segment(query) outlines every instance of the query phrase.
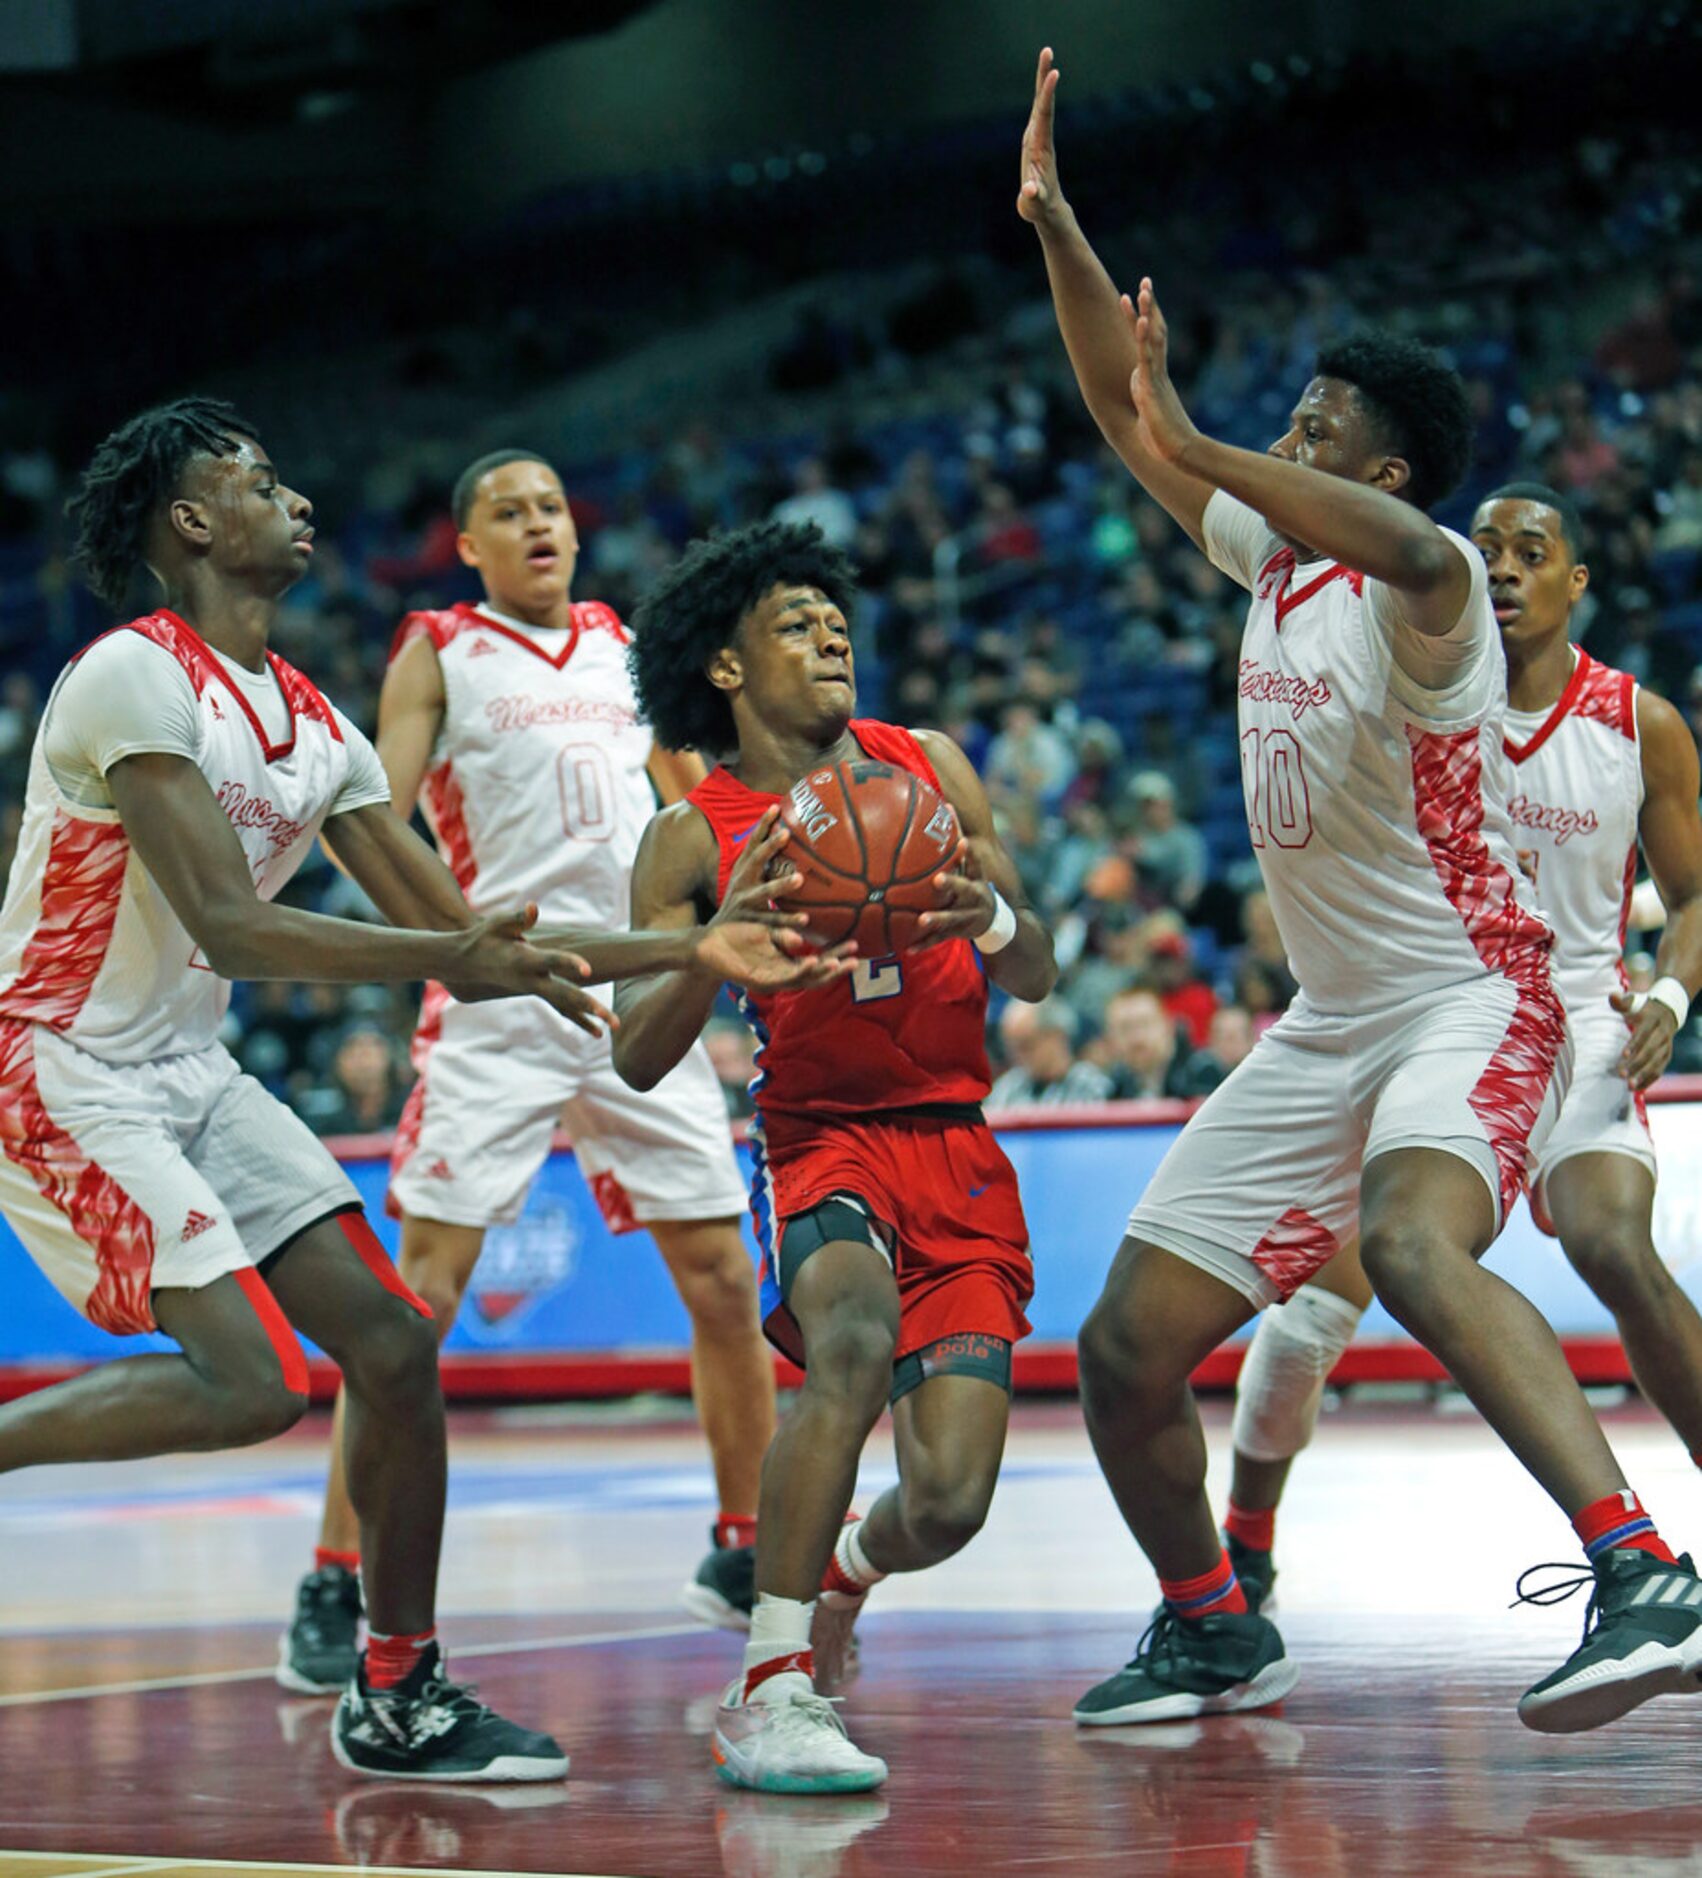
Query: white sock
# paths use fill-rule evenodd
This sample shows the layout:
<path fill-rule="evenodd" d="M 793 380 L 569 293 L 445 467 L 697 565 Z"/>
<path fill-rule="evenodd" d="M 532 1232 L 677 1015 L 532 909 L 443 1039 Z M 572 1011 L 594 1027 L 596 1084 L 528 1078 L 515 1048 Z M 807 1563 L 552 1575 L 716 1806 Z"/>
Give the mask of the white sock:
<path fill-rule="evenodd" d="M 794 1694 L 811 1690 L 810 1632 L 815 1608 L 814 1600 L 800 1601 L 758 1592 L 752 1614 L 749 1638 L 744 1651 L 745 1700 L 760 1702 L 788 1702 Z M 752 1688 L 750 1680 L 752 1673 L 787 1657 L 799 1657 L 799 1667 L 770 1672 Z"/>
<path fill-rule="evenodd" d="M 843 1525 L 835 1545 L 834 1558 L 838 1569 L 854 1582 L 866 1589 L 878 1584 L 887 1574 L 873 1567 L 863 1547 L 861 1536 L 862 1521 Z"/>

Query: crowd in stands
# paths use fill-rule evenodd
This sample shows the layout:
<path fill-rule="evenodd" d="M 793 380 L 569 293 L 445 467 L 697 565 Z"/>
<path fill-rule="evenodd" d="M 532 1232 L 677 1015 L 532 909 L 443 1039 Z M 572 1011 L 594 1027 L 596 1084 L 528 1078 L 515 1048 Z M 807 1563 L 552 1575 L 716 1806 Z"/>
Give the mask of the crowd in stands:
<path fill-rule="evenodd" d="M 927 286 L 869 322 L 841 302 L 806 312 L 768 361 L 769 397 L 719 403 L 708 386 L 696 414 L 594 455 L 569 438 L 540 439 L 565 476 L 583 543 L 577 591 L 623 611 L 694 533 L 770 514 L 813 522 L 859 563 L 863 593 L 856 633 L 864 709 L 956 735 L 981 770 L 1027 893 L 1055 933 L 1063 977 L 1045 1004 L 993 1012 L 994 1106 L 1203 1095 L 1234 1066 L 1295 990 L 1247 840 L 1234 724 L 1242 596 L 1142 496 L 1086 420 L 1056 341 L 1040 263 L 1013 229 L 991 260 L 940 265 Z M 1466 377 L 1481 424 L 1472 479 L 1439 518 L 1463 527 L 1475 500 L 1502 480 L 1533 475 L 1571 492 L 1585 516 L 1593 581 L 1576 621 L 1591 651 L 1676 699 L 1702 733 L 1702 139 L 1695 124 L 1639 115 L 1635 89 L 1533 151 L 1470 120 L 1439 126 L 1412 169 L 1313 162 L 1306 199 L 1286 204 L 1262 149 L 1273 113 L 1309 151 L 1306 73 L 1257 75 L 1260 109 L 1213 128 L 1215 159 L 1161 211 L 1145 196 L 1135 220 L 1105 180 L 1107 131 L 1090 117 L 1079 169 L 1065 128 L 1065 182 L 1117 275 L 1170 271 L 1175 375 L 1203 429 L 1257 445 L 1279 432 L 1321 343 L 1372 317 L 1442 344 Z M 390 501 L 321 514 L 315 571 L 289 601 L 276 644 L 370 729 L 390 631 L 408 607 L 470 596 L 440 476 L 417 478 Z M 366 1132 L 393 1124 L 406 1090 L 413 994 L 360 987 L 239 986 L 231 1031 L 243 1063 L 327 1132 Z M 0 645 L 13 669 L 0 690 L 0 863 L 9 857 L 39 700 L 67 650 L 102 624 L 71 591 L 54 520 L 71 466 L 35 449 L 0 456 L 0 575 L 26 564 L 35 599 L 21 613 L 0 595 Z M 736 1020 L 717 1018 L 709 1039 L 733 1114 L 748 1113 L 749 1041 Z M 364 912 L 351 885 L 322 864 L 292 885 L 301 903 Z M 1675 1068 L 1702 1069 L 1702 1033 L 1680 1037 Z M 1009 128 L 999 203 L 1013 191 L 1015 128 Z M 1406 80 L 1400 110 L 1423 118 L 1423 86 Z"/>

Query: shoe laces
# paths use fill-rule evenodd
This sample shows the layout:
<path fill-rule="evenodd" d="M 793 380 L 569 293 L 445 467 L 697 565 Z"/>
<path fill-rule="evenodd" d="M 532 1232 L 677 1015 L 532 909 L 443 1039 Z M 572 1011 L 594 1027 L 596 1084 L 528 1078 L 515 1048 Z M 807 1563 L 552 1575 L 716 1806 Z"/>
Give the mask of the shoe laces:
<path fill-rule="evenodd" d="M 825 1727 L 848 1741 L 847 1731 L 838 1711 L 842 1699 L 824 1696 L 813 1690 L 794 1693 L 784 1707 L 774 1705 L 777 1718 L 814 1729 Z"/>
<path fill-rule="evenodd" d="M 1566 1602 L 1587 1585 L 1592 1589 L 1586 1606 L 1580 1647 L 1588 1640 L 1601 1617 L 1603 1604 L 1603 1587 L 1592 1567 L 1581 1568 L 1574 1562 L 1549 1561 L 1526 1568 L 1516 1581 L 1515 1596 L 1508 1608 L 1516 1608 L 1520 1605 L 1548 1606 Z M 1526 1590 L 1526 1581 L 1540 1573 L 1555 1573 L 1560 1575 Z"/>
<path fill-rule="evenodd" d="M 1175 1663 L 1178 1653 L 1178 1615 L 1166 1601 L 1161 1603 L 1137 1643 L 1135 1653 L 1125 1668 L 1136 1669 L 1150 1664 L 1155 1668 Z"/>

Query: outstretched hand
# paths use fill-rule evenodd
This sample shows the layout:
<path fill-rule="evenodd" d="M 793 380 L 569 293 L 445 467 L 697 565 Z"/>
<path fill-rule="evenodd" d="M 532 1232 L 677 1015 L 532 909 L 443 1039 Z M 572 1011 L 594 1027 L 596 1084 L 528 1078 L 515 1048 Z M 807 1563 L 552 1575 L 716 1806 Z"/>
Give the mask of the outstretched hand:
<path fill-rule="evenodd" d="M 775 901 L 803 883 L 803 876 L 796 868 L 777 863 L 790 837 L 790 829 L 780 822 L 778 805 L 767 808 L 748 836 L 730 872 L 726 891 L 711 923 L 752 922 L 779 929 L 803 930 L 807 925 L 808 914 L 782 911 Z"/>
<path fill-rule="evenodd" d="M 1054 64 L 1052 48 L 1046 47 L 1040 52 L 1031 114 L 1022 137 L 1020 186 L 1016 204 L 1018 214 L 1032 223 L 1041 223 L 1064 205 L 1058 179 L 1054 138 L 1054 102 L 1060 75 Z"/>
<path fill-rule="evenodd" d="M 1134 336 L 1137 364 L 1131 379 L 1131 393 L 1147 448 L 1164 461 L 1180 466 L 1189 449 L 1200 440 L 1200 434 L 1187 413 L 1171 381 L 1168 369 L 1168 327 L 1149 278 L 1142 279 L 1137 297 L 1121 296 L 1120 306 Z"/>
<path fill-rule="evenodd" d="M 817 951 L 806 936 L 793 930 L 747 920 L 716 920 L 704 927 L 697 945 L 697 960 L 704 969 L 724 981 L 758 993 L 808 989 L 850 974 L 857 962 L 854 941 Z"/>
<path fill-rule="evenodd" d="M 533 945 L 526 936 L 538 919 L 538 906 L 529 904 L 518 912 L 492 916 L 478 921 L 459 937 L 466 972 L 458 971 L 445 983 L 454 996 L 467 1003 L 509 996 L 537 995 L 579 1028 L 594 1036 L 617 1023 L 612 1011 L 573 982 L 589 976 L 590 965 L 581 955 L 554 944 Z"/>
<path fill-rule="evenodd" d="M 1669 1064 L 1678 1027 L 1677 1017 L 1667 1005 L 1642 993 L 1621 992 L 1610 995 L 1612 1008 L 1631 1021 L 1631 1034 L 1619 1062 L 1618 1071 L 1634 1093 L 1641 1093 L 1657 1080 Z"/>

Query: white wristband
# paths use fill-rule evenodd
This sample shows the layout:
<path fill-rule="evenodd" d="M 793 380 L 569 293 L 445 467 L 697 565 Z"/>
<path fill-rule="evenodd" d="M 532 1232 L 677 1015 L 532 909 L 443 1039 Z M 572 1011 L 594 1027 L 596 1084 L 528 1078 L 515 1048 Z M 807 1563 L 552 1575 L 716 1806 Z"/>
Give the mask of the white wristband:
<path fill-rule="evenodd" d="M 1674 1014 L 1678 1030 L 1683 1030 L 1689 1014 L 1690 1000 L 1682 984 L 1675 977 L 1665 976 L 1655 982 L 1646 993 L 1638 994 L 1633 1002 L 1633 1014 L 1640 1012 L 1648 1002 L 1653 1001 L 1661 1004 Z"/>
<path fill-rule="evenodd" d="M 1004 949 L 1016 935 L 1017 915 L 995 888 L 993 889 L 994 916 L 988 929 L 974 938 L 973 943 L 984 955 L 992 955 Z"/>

